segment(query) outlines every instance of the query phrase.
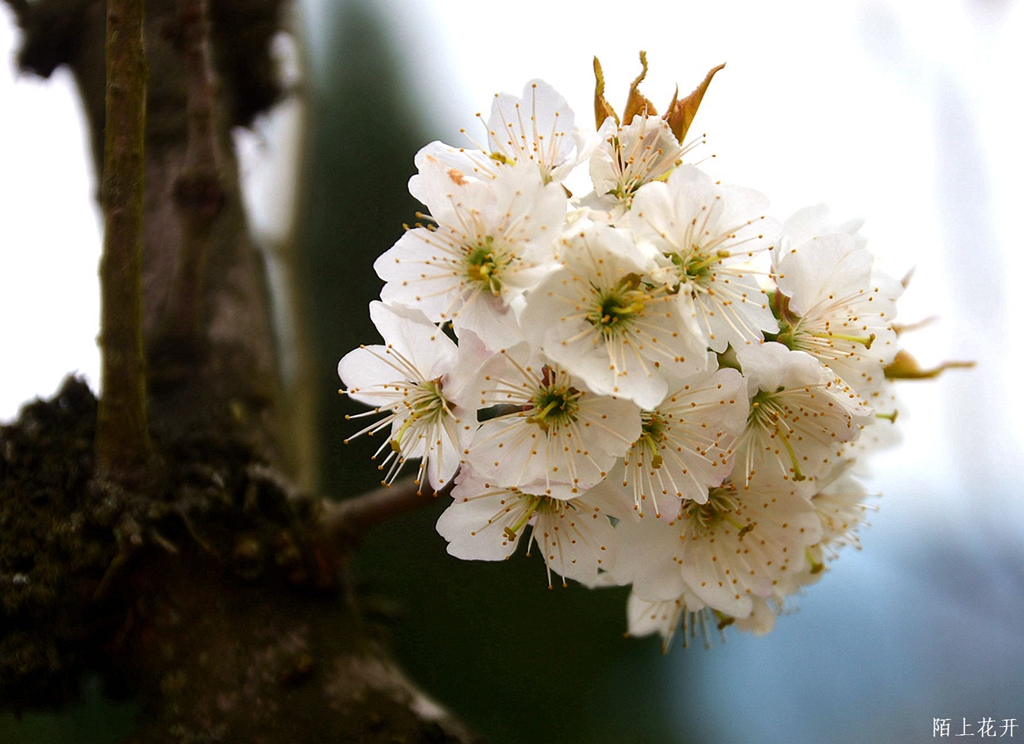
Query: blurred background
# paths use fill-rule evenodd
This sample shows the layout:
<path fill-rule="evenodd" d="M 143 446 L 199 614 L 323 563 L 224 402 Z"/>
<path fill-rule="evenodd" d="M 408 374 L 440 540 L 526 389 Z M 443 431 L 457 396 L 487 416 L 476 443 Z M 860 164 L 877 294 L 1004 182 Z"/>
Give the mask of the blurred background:
<path fill-rule="evenodd" d="M 623 640 L 625 591 L 547 590 L 542 561 L 518 556 L 504 565 L 464 563 L 448 557 L 433 527 L 441 506 L 391 522 L 371 535 L 359 556 L 365 601 L 414 679 L 493 742 L 913 742 L 933 739 L 933 719 L 951 719 L 951 733 L 979 733 L 981 719 L 1017 719 L 1016 737 L 1024 738 L 1024 491 L 1016 466 L 1024 460 L 1024 420 L 1013 401 L 1024 353 L 1011 311 L 1024 258 L 1016 215 L 1024 194 L 1018 94 L 1024 62 L 1024 10 L 1016 0 L 652 3 L 643 7 L 596 1 L 584 5 L 523 0 L 513 6 L 455 0 L 302 0 L 297 15 L 300 40 L 279 45 L 303 93 L 238 139 L 254 222 L 276 278 L 294 258 L 300 311 L 280 314 L 282 345 L 310 344 L 313 372 L 292 366 L 287 374 L 315 389 L 320 489 L 342 498 L 377 484 L 366 447 L 340 444 L 349 432 L 335 372 L 336 360 L 357 344 L 376 340 L 365 306 L 381 289 L 371 261 L 395 241 L 418 207 L 405 190 L 417 149 L 433 139 L 465 145 L 458 128 L 485 137 L 473 114 L 488 112 L 493 92 L 520 93 L 526 80 L 542 76 L 567 98 L 582 126 L 591 126 L 594 54 L 604 63 L 610 102 L 619 109 L 645 48 L 651 69 L 642 91 L 663 108 L 677 83 L 684 95 L 715 65 L 724 61 L 691 131 L 707 133 L 705 168 L 721 180 L 765 191 L 781 219 L 805 204 L 828 203 L 837 222 L 863 216 L 869 245 L 892 275 L 916 272 L 899 308 L 901 323 L 938 318 L 902 340 L 926 367 L 947 359 L 976 359 L 977 368 L 900 386 L 902 445 L 873 459 L 870 491 L 883 494 L 859 552 L 848 550 L 765 638 L 729 633 L 726 644 L 660 653 L 657 640 Z M 18 39 L 5 5 L 0 7 L 0 377 L 0 421 L 10 421 L 24 400 L 52 393 L 70 370 L 98 380 L 96 267 L 100 240 L 81 118 L 66 72 L 44 82 L 16 76 L 11 58 Z M 94 684 L 86 686 L 83 707 L 59 716 L 0 717 L 0 742 L 114 742 L 131 727 L 132 706 L 109 707 Z"/>

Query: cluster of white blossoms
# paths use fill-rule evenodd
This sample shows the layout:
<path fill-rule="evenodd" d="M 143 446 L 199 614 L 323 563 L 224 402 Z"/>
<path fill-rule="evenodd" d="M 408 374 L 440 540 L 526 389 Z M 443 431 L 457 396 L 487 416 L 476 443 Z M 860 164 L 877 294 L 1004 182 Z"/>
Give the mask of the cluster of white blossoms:
<path fill-rule="evenodd" d="M 687 159 L 686 131 L 713 73 L 689 96 L 659 115 L 634 82 L 622 117 L 605 102 L 599 66 L 596 131 L 581 129 L 563 97 L 541 80 L 527 83 L 522 96 L 495 96 L 482 143 L 465 149 L 432 142 L 418 153 L 410 190 L 426 207 L 422 220 L 374 263 L 385 287 L 369 311 L 384 344 L 362 346 L 340 360 L 343 393 L 368 405 L 371 423 L 358 434 L 381 435 L 378 464 L 391 484 L 407 462 L 418 459 L 417 484 L 452 497 L 436 526 L 452 555 L 465 559 L 508 559 L 521 543 L 544 558 L 550 587 L 554 575 L 590 586 L 632 585 L 628 614 L 631 635 L 661 633 L 666 646 L 680 626 L 685 638 L 730 624 L 759 634 L 770 630 L 787 597 L 815 580 L 840 546 L 856 542 L 867 494 L 852 476 L 852 463 L 883 438 L 864 431 L 891 424 L 896 414 L 885 372 L 899 348 L 893 322 L 902 285 L 877 271 L 855 223 L 832 225 L 824 207 L 810 207 L 781 223 L 767 213 L 768 199 L 754 190 L 720 184 Z"/>

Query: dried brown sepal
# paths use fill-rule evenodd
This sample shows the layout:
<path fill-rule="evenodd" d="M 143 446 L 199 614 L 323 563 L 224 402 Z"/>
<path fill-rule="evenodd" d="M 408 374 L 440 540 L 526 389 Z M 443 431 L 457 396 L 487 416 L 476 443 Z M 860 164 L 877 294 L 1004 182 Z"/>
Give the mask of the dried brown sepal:
<path fill-rule="evenodd" d="M 684 144 L 684 139 L 701 103 L 703 96 L 710 84 L 712 79 L 717 72 L 725 67 L 725 62 L 711 69 L 700 84 L 684 99 L 678 100 L 678 87 L 664 117 L 680 144 Z"/>
<path fill-rule="evenodd" d="M 900 350 L 892 362 L 884 368 L 884 374 L 887 379 L 895 380 L 899 379 L 906 380 L 935 379 L 948 369 L 965 369 L 975 367 L 975 361 L 949 361 L 929 369 L 922 368 L 918 362 L 906 351 Z"/>
<path fill-rule="evenodd" d="M 620 124 L 620 120 L 617 114 L 605 97 L 605 83 L 602 68 L 598 58 L 594 56 L 594 70 L 596 79 L 594 104 L 595 108 L 595 128 L 599 129 L 605 120 L 609 117 L 613 118 L 618 126 Z"/>
<path fill-rule="evenodd" d="M 645 79 L 648 69 L 648 65 L 645 51 L 640 51 L 639 55 L 642 66 L 642 71 L 632 82 L 623 116 L 623 123 L 627 126 L 638 113 L 653 116 L 658 114 L 652 102 L 643 96 L 639 91 L 639 85 Z"/>

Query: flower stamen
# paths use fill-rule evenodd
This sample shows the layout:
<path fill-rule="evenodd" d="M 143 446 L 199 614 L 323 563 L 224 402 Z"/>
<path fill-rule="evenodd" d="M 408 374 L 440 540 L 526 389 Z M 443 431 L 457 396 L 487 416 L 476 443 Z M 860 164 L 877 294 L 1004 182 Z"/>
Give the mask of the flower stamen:
<path fill-rule="evenodd" d="M 466 270 L 466 276 L 470 282 L 489 292 L 496 297 L 500 297 L 503 285 L 499 275 L 502 269 L 510 263 L 512 257 L 504 255 L 495 249 L 494 240 L 491 236 L 487 236 L 479 245 L 469 251 L 463 260 Z"/>
<path fill-rule="evenodd" d="M 518 532 L 527 524 L 532 517 L 534 513 L 541 504 L 543 498 L 536 496 L 529 496 L 531 502 L 513 525 L 504 528 L 504 533 L 510 540 L 514 540 L 518 537 Z"/>
<path fill-rule="evenodd" d="M 580 391 L 570 386 L 554 384 L 554 376 L 546 366 L 543 373 L 544 383 L 534 396 L 531 402 L 525 409 L 535 411 L 526 418 L 529 423 L 536 424 L 547 433 L 549 427 L 559 427 L 566 426 L 575 421 L 579 407 Z"/>
<path fill-rule="evenodd" d="M 630 321 L 642 314 L 650 296 L 646 291 L 639 289 L 642 280 L 639 274 L 629 273 L 610 289 L 601 289 L 594 286 L 596 303 L 586 315 L 586 319 L 606 337 L 623 330 Z"/>
<path fill-rule="evenodd" d="M 836 334 L 829 332 L 812 332 L 808 335 L 818 338 L 827 340 L 834 339 L 843 340 L 855 343 L 862 344 L 866 350 L 870 350 L 873 343 L 876 338 L 876 334 L 872 333 L 868 336 L 859 336 L 840 334 Z"/>
<path fill-rule="evenodd" d="M 716 524 L 724 521 L 737 529 L 741 538 L 755 527 L 755 523 L 742 524 L 736 517 L 739 511 L 739 505 L 732 491 L 726 488 L 711 488 L 706 502 L 702 504 L 692 500 L 684 502 L 681 515 L 695 521 L 698 533 L 705 533 L 713 529 Z"/>

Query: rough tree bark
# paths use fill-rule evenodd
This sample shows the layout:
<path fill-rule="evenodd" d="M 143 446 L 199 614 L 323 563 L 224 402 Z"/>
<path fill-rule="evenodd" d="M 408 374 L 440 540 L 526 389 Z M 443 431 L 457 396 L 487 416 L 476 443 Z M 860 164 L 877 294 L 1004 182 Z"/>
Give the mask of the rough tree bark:
<path fill-rule="evenodd" d="M 97 403 L 84 383 L 70 379 L 53 400 L 28 405 L 17 422 L 0 430 L 0 709 L 19 710 L 59 704 L 75 697 L 82 674 L 100 672 L 113 693 L 137 697 L 143 712 L 132 742 L 471 741 L 475 736 L 414 688 L 388 656 L 359 612 L 345 569 L 358 531 L 379 517 L 382 494 L 341 509 L 293 493 L 276 353 L 262 258 L 249 236 L 228 129 L 249 123 L 281 96 L 268 45 L 282 26 L 279 0 L 148 0 L 145 10 L 144 44 L 148 75 L 142 216 L 141 310 L 152 456 L 133 442 L 130 478 L 115 460 L 96 460 Z M 101 0 L 8 0 L 24 32 L 21 67 L 44 77 L 63 64 L 73 71 L 89 118 L 96 167 L 104 160 L 106 3 Z M 415 506 L 414 500 L 400 498 L 384 511 Z"/>

